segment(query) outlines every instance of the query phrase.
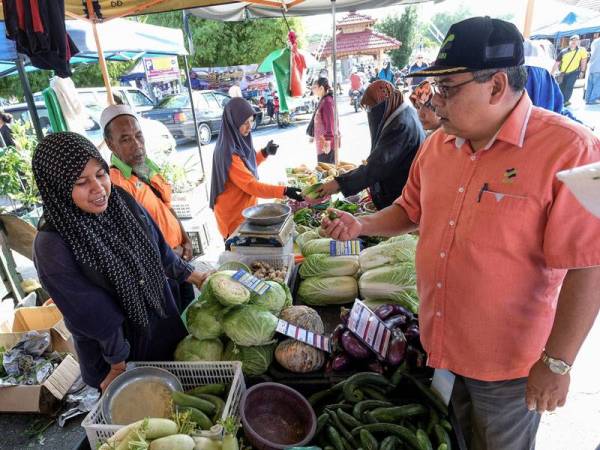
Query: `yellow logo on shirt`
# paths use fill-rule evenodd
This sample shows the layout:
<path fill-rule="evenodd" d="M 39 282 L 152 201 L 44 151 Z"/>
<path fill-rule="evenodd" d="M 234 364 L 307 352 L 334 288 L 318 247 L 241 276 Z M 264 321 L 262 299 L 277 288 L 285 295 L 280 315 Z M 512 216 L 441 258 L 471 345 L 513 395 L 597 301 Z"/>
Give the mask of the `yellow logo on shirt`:
<path fill-rule="evenodd" d="M 508 184 L 512 184 L 514 180 L 517 176 L 517 170 L 514 168 L 510 168 L 512 169 L 507 169 L 504 173 L 503 179 L 503 183 Z"/>

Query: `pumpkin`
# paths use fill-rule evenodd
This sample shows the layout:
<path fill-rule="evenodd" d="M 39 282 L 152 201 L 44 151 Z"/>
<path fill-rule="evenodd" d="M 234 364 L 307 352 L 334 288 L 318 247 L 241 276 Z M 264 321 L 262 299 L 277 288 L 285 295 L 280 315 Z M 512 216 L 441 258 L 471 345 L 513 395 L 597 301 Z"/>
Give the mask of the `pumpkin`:
<path fill-rule="evenodd" d="M 280 365 L 291 372 L 302 373 L 312 372 L 320 369 L 325 364 L 325 353 L 318 349 L 293 339 L 287 339 L 279 343 L 275 351 L 275 358 Z M 317 312 L 312 308 L 305 306 L 291 306 L 283 310 L 280 316 L 281 319 L 299 327 L 318 334 L 324 334 L 324 326 L 322 320 Z"/>
<path fill-rule="evenodd" d="M 291 306 L 282 310 L 280 317 L 283 320 L 291 324 L 315 333 L 320 334 L 324 334 L 324 326 L 321 318 L 318 313 L 314 309 L 307 306 Z"/>
<path fill-rule="evenodd" d="M 312 372 L 320 369 L 325 364 L 325 355 L 323 351 L 298 341 L 291 339 L 286 339 L 278 345 L 275 351 L 275 357 L 277 361 L 281 366 L 290 371 L 296 373 L 303 373 Z"/>

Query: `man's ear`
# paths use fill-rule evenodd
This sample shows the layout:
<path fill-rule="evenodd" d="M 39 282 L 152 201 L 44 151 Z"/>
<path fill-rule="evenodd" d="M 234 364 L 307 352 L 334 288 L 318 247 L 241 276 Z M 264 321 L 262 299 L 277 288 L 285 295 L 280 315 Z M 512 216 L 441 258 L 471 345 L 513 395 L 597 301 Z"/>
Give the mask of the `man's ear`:
<path fill-rule="evenodd" d="M 490 104 L 495 105 L 499 103 L 503 98 L 507 92 L 510 88 L 507 74 L 504 72 L 498 72 L 493 75 L 491 80 L 492 84 L 491 95 L 490 100 Z"/>

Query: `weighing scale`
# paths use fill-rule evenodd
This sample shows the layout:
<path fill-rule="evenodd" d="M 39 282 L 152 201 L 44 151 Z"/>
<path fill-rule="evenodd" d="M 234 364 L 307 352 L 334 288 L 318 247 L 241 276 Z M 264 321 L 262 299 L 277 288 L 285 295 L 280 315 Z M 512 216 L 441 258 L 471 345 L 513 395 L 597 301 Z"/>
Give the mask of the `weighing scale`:
<path fill-rule="evenodd" d="M 283 222 L 271 225 L 258 225 L 249 223 L 245 221 L 237 228 L 232 237 L 232 247 L 284 247 L 290 242 L 294 228 L 293 216 L 290 214 Z"/>

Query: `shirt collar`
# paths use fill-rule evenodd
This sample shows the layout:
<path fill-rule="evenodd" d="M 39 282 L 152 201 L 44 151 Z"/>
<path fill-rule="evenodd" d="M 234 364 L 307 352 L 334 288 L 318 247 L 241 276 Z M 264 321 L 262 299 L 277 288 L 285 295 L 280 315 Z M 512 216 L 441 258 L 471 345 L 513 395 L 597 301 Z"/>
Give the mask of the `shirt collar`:
<path fill-rule="evenodd" d="M 112 152 L 111 159 L 111 164 L 115 167 L 122 172 L 123 176 L 127 179 L 129 179 L 133 173 L 133 168 L 128 165 L 121 160 Z M 148 158 L 146 158 L 145 161 L 147 165 L 150 170 L 150 179 L 155 175 L 160 172 L 159 167 L 152 161 Z"/>
<path fill-rule="evenodd" d="M 484 150 L 489 150 L 497 140 L 503 141 L 512 145 L 523 148 L 525 136 L 529 120 L 533 107 L 532 103 L 526 91 L 524 91 L 516 106 L 509 115 L 496 134 L 484 148 Z M 454 140 L 457 149 L 461 148 L 465 142 L 464 138 L 452 135 L 447 135 L 444 140 L 444 144 Z"/>

